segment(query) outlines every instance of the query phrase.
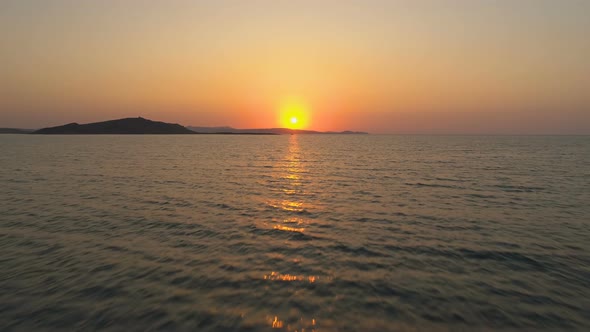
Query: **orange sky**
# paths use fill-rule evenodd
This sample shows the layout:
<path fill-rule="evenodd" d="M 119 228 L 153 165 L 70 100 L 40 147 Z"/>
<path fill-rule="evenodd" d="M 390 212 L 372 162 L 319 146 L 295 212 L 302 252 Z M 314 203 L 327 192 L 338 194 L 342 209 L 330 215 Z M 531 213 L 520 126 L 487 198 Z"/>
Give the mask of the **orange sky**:
<path fill-rule="evenodd" d="M 509 1 L 319 1 L 118 1 L 54 1 L 11 0 L 0 2 L 0 58 L 2 79 L 0 93 L 0 126 L 33 128 L 73 122 L 85 122 L 132 116 L 199 126 L 270 127 L 282 126 L 280 110 L 291 99 L 307 106 L 305 127 L 318 130 L 360 130 L 385 133 L 590 133 L 590 41 L 588 37 L 590 2 L 537 0 Z"/>

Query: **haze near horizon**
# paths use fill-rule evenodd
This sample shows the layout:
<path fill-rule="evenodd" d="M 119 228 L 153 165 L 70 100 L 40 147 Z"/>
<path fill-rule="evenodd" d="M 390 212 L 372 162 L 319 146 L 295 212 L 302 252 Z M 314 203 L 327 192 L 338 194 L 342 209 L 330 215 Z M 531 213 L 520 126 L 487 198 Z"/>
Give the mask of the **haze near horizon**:
<path fill-rule="evenodd" d="M 48 1 L 10 0 L 0 3 L 0 75 L 0 127 L 39 128 L 74 122 L 82 123 L 137 116 L 185 125 L 248 128 L 286 127 L 324 131 L 357 130 L 376 133 L 479 134 L 590 134 L 590 39 L 586 38 L 590 27 L 590 2 L 582 1 L 412 1 L 165 1 Z"/>

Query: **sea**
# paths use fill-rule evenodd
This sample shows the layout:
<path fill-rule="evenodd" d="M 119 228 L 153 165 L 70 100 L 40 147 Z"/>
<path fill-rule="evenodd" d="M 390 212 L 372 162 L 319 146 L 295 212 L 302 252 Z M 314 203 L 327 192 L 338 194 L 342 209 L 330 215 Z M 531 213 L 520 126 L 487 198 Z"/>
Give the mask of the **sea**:
<path fill-rule="evenodd" d="M 513 330 L 590 331 L 590 136 L 407 136 L 385 135 L 304 135 L 250 136 L 244 135 L 70 136 L 0 135 L 0 331 L 481 331 Z"/>

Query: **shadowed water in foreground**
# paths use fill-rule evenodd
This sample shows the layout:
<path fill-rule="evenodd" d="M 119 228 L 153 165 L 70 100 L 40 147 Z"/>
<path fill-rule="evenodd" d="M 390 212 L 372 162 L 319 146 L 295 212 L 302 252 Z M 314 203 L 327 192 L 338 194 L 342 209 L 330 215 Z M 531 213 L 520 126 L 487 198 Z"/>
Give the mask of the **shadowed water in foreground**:
<path fill-rule="evenodd" d="M 58 136 L 48 137 L 7 135 L 0 137 L 0 251 L 0 330 L 81 330 L 302 331 L 464 330 L 483 329 L 590 329 L 590 226 L 588 221 L 590 194 L 590 137 L 576 137 L 276 136 Z"/>

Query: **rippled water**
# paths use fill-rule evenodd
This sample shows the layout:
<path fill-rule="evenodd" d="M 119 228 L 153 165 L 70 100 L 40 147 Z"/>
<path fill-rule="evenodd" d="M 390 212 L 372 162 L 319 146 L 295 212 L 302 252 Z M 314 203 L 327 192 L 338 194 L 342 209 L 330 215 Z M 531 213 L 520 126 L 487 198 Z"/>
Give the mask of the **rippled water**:
<path fill-rule="evenodd" d="M 590 329 L 590 137 L 491 137 L 353 136 L 48 136 L 0 135 L 0 330 L 167 330 L 222 331 L 233 330 L 346 331 L 514 329 Z"/>

